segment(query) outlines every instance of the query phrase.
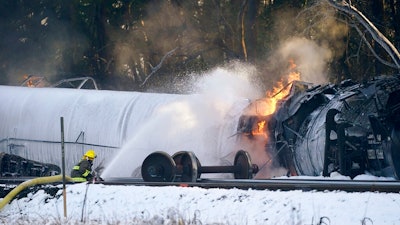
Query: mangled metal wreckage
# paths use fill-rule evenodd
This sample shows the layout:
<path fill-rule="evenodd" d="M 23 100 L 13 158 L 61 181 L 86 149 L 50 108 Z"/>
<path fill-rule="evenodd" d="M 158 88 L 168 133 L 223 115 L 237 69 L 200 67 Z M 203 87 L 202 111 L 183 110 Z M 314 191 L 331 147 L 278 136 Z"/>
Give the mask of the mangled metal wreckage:
<path fill-rule="evenodd" d="M 360 174 L 369 173 L 373 175 L 400 178 L 400 80 L 398 75 L 388 77 L 378 77 L 368 82 L 362 83 L 357 83 L 347 80 L 338 85 L 329 84 L 322 86 L 315 86 L 311 84 L 297 81 L 293 82 L 289 94 L 277 103 L 277 108 L 273 114 L 267 116 L 253 115 L 243 115 L 239 120 L 238 132 L 251 138 L 253 130 L 263 121 L 267 122 L 263 129 L 268 137 L 268 143 L 265 148 L 279 165 L 287 169 L 288 175 L 327 176 L 336 171 L 343 175 L 354 177 Z"/>

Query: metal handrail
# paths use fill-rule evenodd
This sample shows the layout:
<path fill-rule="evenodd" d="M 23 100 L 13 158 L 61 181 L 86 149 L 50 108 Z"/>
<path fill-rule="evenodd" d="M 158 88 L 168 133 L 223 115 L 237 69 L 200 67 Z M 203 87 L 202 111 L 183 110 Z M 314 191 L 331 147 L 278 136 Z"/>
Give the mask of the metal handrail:
<path fill-rule="evenodd" d="M 92 81 L 94 86 L 97 91 L 98 89 L 98 87 L 96 81 L 91 77 L 81 77 L 77 78 L 72 78 L 60 80 L 60 81 L 50 86 L 55 87 L 56 87 L 63 83 L 70 83 L 70 82 L 82 80 L 82 82 L 78 85 L 77 89 L 81 89 L 84 84 L 89 80 Z"/>
<path fill-rule="evenodd" d="M 56 141 L 38 140 L 29 139 L 15 138 L 5 138 L 1 140 L 0 139 L 0 143 L 8 141 L 28 141 L 33 142 L 48 143 L 57 144 L 61 144 L 61 141 Z M 66 144 L 72 144 L 85 145 L 97 147 L 102 147 L 118 149 L 120 147 L 112 146 L 102 145 L 89 143 L 79 142 L 63 142 Z"/>

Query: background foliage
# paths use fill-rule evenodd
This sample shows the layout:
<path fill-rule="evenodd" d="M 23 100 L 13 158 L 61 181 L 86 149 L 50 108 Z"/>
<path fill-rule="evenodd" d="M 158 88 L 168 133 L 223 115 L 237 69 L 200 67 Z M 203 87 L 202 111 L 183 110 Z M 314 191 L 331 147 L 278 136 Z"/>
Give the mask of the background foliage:
<path fill-rule="evenodd" d="M 397 74 L 399 70 L 384 65 L 377 60 L 354 27 L 352 17 L 341 14 L 323 0 L 318 1 L 302 0 L 166 0 L 162 1 L 146 0 L 3 0 L 0 4 L 0 14 L 3 18 L 0 22 L 0 84 L 19 85 L 23 80 L 23 75 L 28 74 L 42 76 L 53 82 L 66 78 L 89 76 L 97 80 L 102 89 L 113 89 L 143 91 L 149 89 L 162 92 L 185 92 L 185 81 L 201 75 L 205 71 L 218 66 L 226 65 L 233 61 L 239 61 L 253 65 L 257 70 L 259 81 L 267 87 L 288 70 L 291 59 L 296 63 L 314 55 L 317 59 L 309 58 L 308 64 L 322 59 L 324 64 L 320 70 L 330 82 L 338 82 L 350 78 L 358 81 L 382 74 Z M 400 45 L 400 0 L 371 0 L 369 1 L 352 1 L 352 4 L 371 20 L 378 29 L 399 49 Z M 362 34 L 371 44 L 380 57 L 390 61 L 385 52 L 362 30 Z M 286 49 L 288 53 L 283 54 L 282 49 Z M 314 54 L 315 50 L 322 54 Z"/>

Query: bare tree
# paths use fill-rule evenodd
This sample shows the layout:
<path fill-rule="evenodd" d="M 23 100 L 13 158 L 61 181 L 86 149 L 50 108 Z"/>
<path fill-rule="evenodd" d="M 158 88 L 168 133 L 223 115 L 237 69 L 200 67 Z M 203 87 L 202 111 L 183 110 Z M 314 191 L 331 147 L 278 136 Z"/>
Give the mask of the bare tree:
<path fill-rule="evenodd" d="M 331 6 L 340 11 L 350 16 L 358 21 L 365 29 L 378 44 L 385 50 L 390 57 L 394 63 L 387 62 L 376 54 L 376 53 L 371 45 L 364 36 L 362 31 L 356 26 L 354 26 L 361 36 L 371 51 L 378 60 L 386 65 L 398 69 L 400 72 L 400 53 L 390 41 L 375 27 L 373 23 L 356 8 L 349 2 L 344 1 L 326 0 Z"/>
<path fill-rule="evenodd" d="M 162 58 L 159 63 L 159 64 L 154 67 L 150 65 L 151 67 L 151 72 L 150 74 L 146 76 L 145 80 L 140 84 L 140 87 L 142 87 L 152 75 L 154 75 L 161 67 L 165 59 L 173 54 L 177 49 L 178 48 L 174 48 L 174 49 L 166 53 Z"/>

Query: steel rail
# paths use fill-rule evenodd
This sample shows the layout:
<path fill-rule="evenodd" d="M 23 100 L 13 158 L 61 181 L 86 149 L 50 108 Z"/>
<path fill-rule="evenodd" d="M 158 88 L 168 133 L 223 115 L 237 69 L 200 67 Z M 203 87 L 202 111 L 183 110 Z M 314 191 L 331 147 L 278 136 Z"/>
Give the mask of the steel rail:
<path fill-rule="evenodd" d="M 227 189 L 234 188 L 246 190 L 248 189 L 263 190 L 278 190 L 287 191 L 291 190 L 314 191 L 335 191 L 358 192 L 377 192 L 400 193 L 400 181 L 396 181 L 392 180 L 386 181 L 358 180 L 357 181 L 351 180 L 336 180 L 314 179 L 255 179 L 251 180 L 243 179 L 227 179 L 223 180 L 211 179 L 200 179 L 196 182 L 145 182 L 141 179 L 135 178 L 109 178 L 104 181 L 98 182 L 107 185 L 127 185 L 150 186 L 174 186 L 191 187 L 214 188 L 223 188 Z"/>
<path fill-rule="evenodd" d="M 375 192 L 396 193 L 400 193 L 400 181 L 394 180 L 377 181 L 373 180 L 340 180 L 318 179 L 254 179 L 250 180 L 244 179 L 226 179 L 222 180 L 214 179 L 198 179 L 197 182 L 145 182 L 142 178 L 123 177 L 107 178 L 103 181 L 96 181 L 95 184 L 112 185 L 124 185 L 147 186 L 153 186 L 157 187 L 162 186 L 197 187 L 206 188 L 216 188 L 231 189 L 233 188 L 245 190 L 251 189 L 256 190 L 273 190 L 288 191 L 292 190 L 311 191 L 334 191 L 357 192 Z M 2 177 L 0 180 L 0 184 L 18 184 L 33 178 L 23 177 Z"/>

